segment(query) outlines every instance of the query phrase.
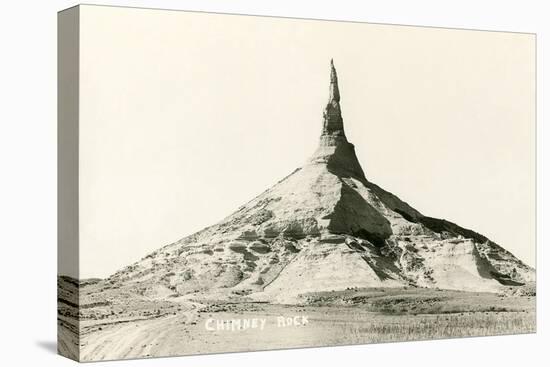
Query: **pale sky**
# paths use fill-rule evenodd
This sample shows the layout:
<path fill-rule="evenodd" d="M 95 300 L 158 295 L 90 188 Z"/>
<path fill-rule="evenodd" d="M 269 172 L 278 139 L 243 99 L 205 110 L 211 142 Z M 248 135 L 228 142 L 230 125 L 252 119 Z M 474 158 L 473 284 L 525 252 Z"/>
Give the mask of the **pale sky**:
<path fill-rule="evenodd" d="M 532 266 L 535 260 L 535 35 L 242 16 L 91 6 L 82 6 L 80 16 L 80 277 L 104 277 L 159 248 L 217 222 L 303 164 L 315 149 L 321 129 L 322 111 L 328 97 L 330 58 L 334 58 L 339 78 L 344 125 L 368 179 L 400 197 L 425 215 L 443 218 L 486 235 Z"/>

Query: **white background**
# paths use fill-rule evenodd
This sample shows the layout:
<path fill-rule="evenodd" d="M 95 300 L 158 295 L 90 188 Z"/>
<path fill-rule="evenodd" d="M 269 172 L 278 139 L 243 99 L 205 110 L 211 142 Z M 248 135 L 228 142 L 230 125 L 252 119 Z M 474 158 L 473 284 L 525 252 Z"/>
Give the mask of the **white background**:
<path fill-rule="evenodd" d="M 1 41 L 0 70 L 1 74 L 0 143 L 0 255 L 1 289 L 0 359 L 3 365 L 67 365 L 75 363 L 55 355 L 56 325 L 56 11 L 76 4 L 70 1 L 52 0 L 46 1 L 6 2 L 0 13 Z M 204 356 L 118 362 L 121 366 L 205 365 L 286 365 L 295 363 L 325 365 L 347 364 L 429 366 L 499 365 L 541 365 L 548 339 L 548 319 L 545 312 L 548 308 L 546 273 L 543 264 L 550 261 L 543 247 L 548 231 L 543 226 L 548 201 L 542 190 L 546 173 L 543 167 L 548 149 L 544 149 L 543 141 L 548 141 L 548 130 L 543 128 L 544 92 L 549 83 L 548 75 L 543 68 L 546 50 L 550 45 L 549 12 L 543 1 L 385 1 L 376 3 L 369 1 L 249 1 L 157 1 L 101 1 L 97 3 L 107 4 L 311 18 L 531 32 L 538 33 L 538 245 L 537 260 L 538 290 L 538 335 L 529 335 L 313 349 Z"/>

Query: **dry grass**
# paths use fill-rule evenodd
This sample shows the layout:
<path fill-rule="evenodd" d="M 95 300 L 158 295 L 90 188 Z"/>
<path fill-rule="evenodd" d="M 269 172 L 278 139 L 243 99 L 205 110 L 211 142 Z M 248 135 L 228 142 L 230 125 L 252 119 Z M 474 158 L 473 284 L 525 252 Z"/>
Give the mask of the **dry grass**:
<path fill-rule="evenodd" d="M 530 333 L 535 332 L 535 314 L 531 312 L 478 312 L 472 313 L 437 315 L 416 315 L 384 316 L 374 317 L 367 322 L 347 323 L 343 325 L 341 331 L 343 342 L 358 343 L 369 343 L 403 341 L 465 337 Z"/>
<path fill-rule="evenodd" d="M 326 310 L 318 320 L 330 323 L 331 335 L 331 344 L 352 344 L 403 341 L 512 334 L 532 333 L 536 331 L 535 296 L 513 297 L 490 293 L 481 293 L 431 289 L 410 288 L 372 289 L 349 289 L 345 291 L 313 293 L 307 297 L 308 303 Z M 316 309 L 307 306 L 309 313 Z"/>

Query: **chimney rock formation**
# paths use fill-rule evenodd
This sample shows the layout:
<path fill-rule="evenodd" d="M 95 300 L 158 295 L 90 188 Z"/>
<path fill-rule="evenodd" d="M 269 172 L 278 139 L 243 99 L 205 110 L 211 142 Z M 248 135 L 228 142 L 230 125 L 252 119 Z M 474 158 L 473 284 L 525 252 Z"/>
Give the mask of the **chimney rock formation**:
<path fill-rule="evenodd" d="M 278 302 L 296 302 L 308 292 L 343 289 L 351 287 L 435 287 L 471 291 L 500 291 L 503 286 L 520 285 L 535 279 L 534 270 L 482 235 L 447 221 L 425 216 L 397 197 L 367 180 L 355 153 L 354 146 L 346 139 L 340 104 L 340 94 L 336 70 L 331 60 L 329 98 L 323 114 L 322 132 L 318 148 L 304 166 L 298 169 L 218 223 L 150 254 L 143 259 L 113 274 L 108 281 L 119 287 L 137 285 L 152 297 L 178 296 L 197 292 L 214 297 L 232 297 L 236 294 Z M 377 124 L 375 120 L 360 123 Z"/>

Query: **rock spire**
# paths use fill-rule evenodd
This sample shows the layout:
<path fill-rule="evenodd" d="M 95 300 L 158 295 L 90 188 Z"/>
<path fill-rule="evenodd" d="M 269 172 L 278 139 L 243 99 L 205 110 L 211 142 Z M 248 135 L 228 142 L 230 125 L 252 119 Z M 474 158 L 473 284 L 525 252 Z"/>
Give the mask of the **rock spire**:
<path fill-rule="evenodd" d="M 309 162 L 313 164 L 325 164 L 331 172 L 344 176 L 350 176 L 362 180 L 366 180 L 364 173 L 356 156 L 353 144 L 347 141 L 344 130 L 343 122 L 340 105 L 340 96 L 337 73 L 332 58 L 330 65 L 331 70 L 330 75 L 329 100 L 323 112 L 323 121 L 322 132 L 318 148 Z"/>
<path fill-rule="evenodd" d="M 345 136 L 343 124 L 343 120 L 341 115 L 340 98 L 337 73 L 332 58 L 330 63 L 331 69 L 329 93 L 329 100 L 323 112 L 323 128 L 322 135 L 337 136 Z"/>

